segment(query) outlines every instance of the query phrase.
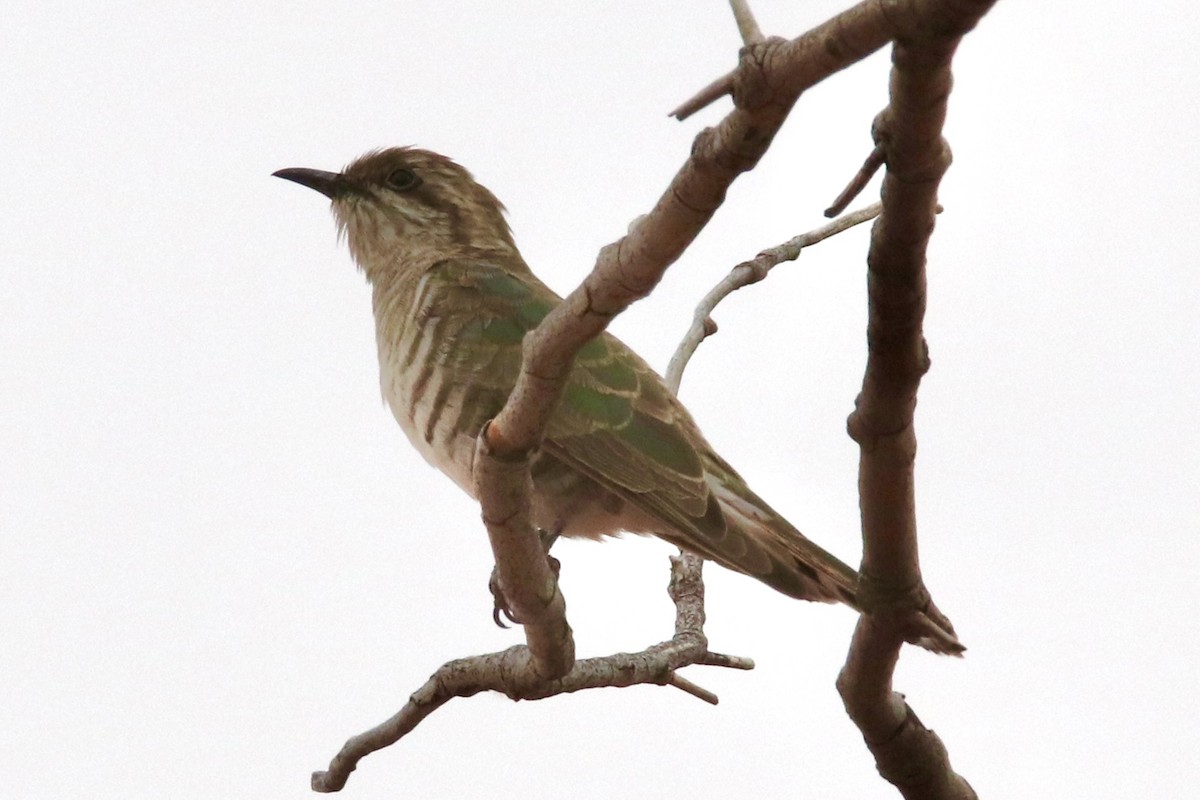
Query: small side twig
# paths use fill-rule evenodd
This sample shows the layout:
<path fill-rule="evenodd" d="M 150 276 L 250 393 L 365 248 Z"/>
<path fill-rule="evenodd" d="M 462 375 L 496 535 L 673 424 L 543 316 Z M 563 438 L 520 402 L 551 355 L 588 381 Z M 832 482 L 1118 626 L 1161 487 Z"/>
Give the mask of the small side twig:
<path fill-rule="evenodd" d="M 719 701 L 718 695 L 684 678 L 676 673 L 672 672 L 668 679 L 667 684 L 675 687 L 699 699 L 712 705 L 717 705 Z"/>
<path fill-rule="evenodd" d="M 866 159 L 856 174 L 824 213 L 827 218 L 835 217 L 842 212 L 865 187 L 872 177 L 884 163 L 885 157 L 885 150 L 882 145 L 876 145 Z"/>
<path fill-rule="evenodd" d="M 730 72 L 713 81 L 690 98 L 671 111 L 668 115 L 682 121 L 724 96 L 732 93 L 735 74 Z"/>
<path fill-rule="evenodd" d="M 736 21 L 740 34 L 745 45 L 750 45 L 760 42 L 765 38 L 749 6 L 748 0 L 730 0 L 730 5 Z"/>
<path fill-rule="evenodd" d="M 732 94 L 735 81 L 736 71 L 732 71 L 716 79 L 668 114 L 681 122 L 725 95 Z M 764 42 L 765 38 L 746 0 L 729 0 L 744 46 L 750 46 Z"/>
<path fill-rule="evenodd" d="M 728 295 L 739 289 L 762 280 L 772 268 L 783 262 L 797 259 L 803 249 L 878 216 L 882 205 L 876 203 L 837 219 L 821 227 L 795 237 L 780 245 L 763 251 L 754 258 L 736 265 L 701 301 L 694 312 L 692 324 L 669 363 L 666 375 L 667 384 L 677 388 L 689 360 L 704 339 L 716 332 L 716 326 L 711 317 L 713 310 Z"/>

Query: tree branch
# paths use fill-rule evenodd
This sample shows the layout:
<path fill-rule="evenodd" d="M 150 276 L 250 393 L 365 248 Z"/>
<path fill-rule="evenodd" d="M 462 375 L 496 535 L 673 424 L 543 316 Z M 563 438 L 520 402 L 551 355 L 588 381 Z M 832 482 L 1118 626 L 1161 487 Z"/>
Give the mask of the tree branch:
<path fill-rule="evenodd" d="M 890 101 L 873 126 L 876 142 L 887 166 L 882 192 L 883 212 L 874 227 L 868 258 L 868 360 L 862 389 L 848 422 L 849 435 L 860 445 L 859 485 L 864 547 L 859 598 L 865 610 L 856 627 L 847 660 L 836 683 L 848 713 L 863 734 L 881 772 L 908 799 L 962 800 L 977 797 L 967 782 L 952 770 L 945 748 L 935 734 L 924 728 L 900 695 L 892 692 L 892 678 L 903 640 L 918 641 L 940 627 L 953 634 L 949 621 L 933 606 L 922 580 L 918 557 L 913 470 L 916 448 L 913 415 L 920 378 L 929 368 L 928 350 L 923 334 L 926 247 L 935 223 L 937 187 L 950 162 L 950 150 L 941 135 L 951 83 L 950 61 L 961 37 L 992 4 L 987 2 L 963 2 L 940 9 L 941 14 L 907 26 L 893 48 Z"/>
<path fill-rule="evenodd" d="M 499 691 L 514 700 L 534 700 L 585 689 L 650 684 L 672 686 L 706 702 L 717 704 L 716 695 L 677 674 L 678 670 L 693 664 L 747 670 L 755 668 L 751 659 L 709 652 L 702 626 L 704 588 L 698 563 L 685 564 L 683 559 L 672 557 L 671 581 L 667 590 L 676 606 L 676 631 L 673 638 L 634 654 L 622 653 L 576 661 L 568 672 L 558 679 L 530 679 L 538 670 L 531 647 L 515 646 L 504 651 L 454 660 L 443 665 L 409 699 L 397 713 L 379 725 L 348 740 L 325 770 L 312 773 L 311 788 L 318 792 L 336 792 L 343 788 L 359 761 L 367 755 L 396 743 L 452 698 L 472 696 L 484 691 Z"/>
<path fill-rule="evenodd" d="M 831 218 L 841 213 L 866 186 L 875 173 L 883 164 L 885 155 L 883 149 L 877 145 L 868 156 L 858 171 L 848 184 L 828 208 L 824 212 L 826 217 Z"/>
<path fill-rule="evenodd" d="M 769 37 L 755 46 L 772 45 L 764 54 L 763 73 L 771 79 L 766 84 L 775 97 L 790 106 L 802 92 L 835 73 L 868 56 L 888 43 L 901 37 L 929 37 L 932 32 L 947 30 L 968 31 L 996 0 L 865 0 L 790 41 Z M 763 85 L 756 82 L 746 85 L 740 81 L 749 46 L 741 51 L 742 60 L 737 69 L 719 78 L 673 111 L 671 115 L 683 120 L 726 94 L 733 94 L 736 107 L 748 101 L 738 93 L 759 91 Z"/>
<path fill-rule="evenodd" d="M 730 5 L 742 39 L 744 44 L 749 45 L 755 44 L 764 40 L 764 36 L 749 6 L 748 0 L 730 0 Z"/>

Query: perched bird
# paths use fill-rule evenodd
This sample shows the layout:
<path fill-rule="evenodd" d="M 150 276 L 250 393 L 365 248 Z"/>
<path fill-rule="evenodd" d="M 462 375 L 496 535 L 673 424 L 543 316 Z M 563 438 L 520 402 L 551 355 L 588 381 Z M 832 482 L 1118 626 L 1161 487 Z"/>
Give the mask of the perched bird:
<path fill-rule="evenodd" d="M 522 339 L 562 300 L 531 272 L 514 243 L 501 202 L 448 157 L 416 148 L 394 148 L 368 153 L 339 173 L 304 168 L 284 169 L 273 174 L 326 194 L 353 256 L 371 284 L 383 396 L 402 429 L 422 457 L 472 494 L 472 464 L 478 432 L 503 406 L 519 375 Z M 683 405 L 641 358 L 611 334 L 603 333 L 580 350 L 564 394 L 532 463 L 534 523 L 547 533 L 592 538 L 627 532 L 653 535 L 756 579 L 791 597 L 856 606 L 856 572 L 805 537 L 748 488 L 736 471 L 712 449 Z"/>

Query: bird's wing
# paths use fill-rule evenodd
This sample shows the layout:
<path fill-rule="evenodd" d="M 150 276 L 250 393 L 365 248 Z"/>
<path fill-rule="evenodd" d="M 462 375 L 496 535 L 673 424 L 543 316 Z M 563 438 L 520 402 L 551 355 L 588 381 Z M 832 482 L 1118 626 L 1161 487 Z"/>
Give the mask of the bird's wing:
<path fill-rule="evenodd" d="M 550 420 L 543 447 L 551 455 L 636 506 L 662 524 L 653 533 L 736 570 L 758 578 L 793 596 L 824 600 L 845 600 L 845 592 L 834 592 L 833 585 L 853 584 L 854 572 L 802 536 L 749 489 L 739 475 L 707 445 L 689 413 L 658 376 L 639 356 L 606 331 L 581 348 L 558 408 Z M 519 368 L 521 340 L 562 300 L 534 276 L 486 264 L 456 260 L 434 266 L 439 281 L 474 296 L 458 306 L 471 308 L 473 316 L 464 338 L 486 344 L 491 361 L 471 379 L 496 383 L 488 388 L 509 391 Z M 833 577 L 823 577 L 832 567 Z"/>
<path fill-rule="evenodd" d="M 612 335 L 604 332 L 581 348 L 558 409 L 549 423 L 544 447 L 548 452 L 683 532 L 707 539 L 718 539 L 725 534 L 724 518 L 706 479 L 704 459 L 695 444 L 704 444 L 685 409 L 646 363 Z M 511 390 L 521 359 L 521 340 L 562 300 L 534 276 L 486 263 L 458 259 L 439 262 L 426 273 L 426 280 L 435 281 L 443 301 L 436 305 L 470 311 L 470 321 L 463 324 L 458 335 L 460 349 L 471 354 L 462 361 L 475 365 L 470 380 L 492 389 Z"/>

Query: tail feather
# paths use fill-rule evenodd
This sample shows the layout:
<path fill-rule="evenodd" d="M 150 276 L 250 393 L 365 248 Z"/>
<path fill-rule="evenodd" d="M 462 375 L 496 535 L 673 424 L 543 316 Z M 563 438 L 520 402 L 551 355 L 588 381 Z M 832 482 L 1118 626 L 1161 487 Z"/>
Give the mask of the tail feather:
<path fill-rule="evenodd" d="M 747 557 L 723 565 L 758 579 L 780 592 L 794 598 L 819 602 L 842 603 L 859 610 L 856 595 L 858 572 L 807 538 L 743 485 L 738 487 L 742 491 L 735 493 L 724 481 L 713 481 L 711 485 L 725 515 L 729 536 L 744 540 Z"/>
<path fill-rule="evenodd" d="M 741 549 L 749 558 L 715 558 L 719 563 L 760 580 L 785 595 L 804 600 L 843 603 L 858 611 L 862 609 L 857 597 L 859 576 L 856 571 L 808 539 L 741 483 L 735 492 L 727 482 L 711 481 L 711 485 L 725 515 L 729 538 L 742 540 Z M 960 656 L 966 649 L 958 639 L 950 620 L 931 603 L 925 610 L 916 612 L 911 618 L 906 640 L 935 653 Z"/>

